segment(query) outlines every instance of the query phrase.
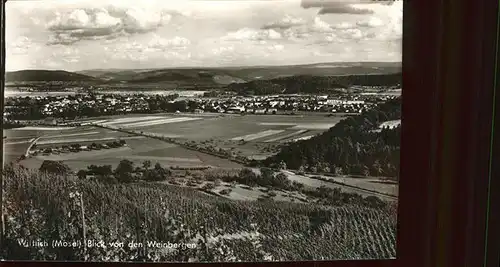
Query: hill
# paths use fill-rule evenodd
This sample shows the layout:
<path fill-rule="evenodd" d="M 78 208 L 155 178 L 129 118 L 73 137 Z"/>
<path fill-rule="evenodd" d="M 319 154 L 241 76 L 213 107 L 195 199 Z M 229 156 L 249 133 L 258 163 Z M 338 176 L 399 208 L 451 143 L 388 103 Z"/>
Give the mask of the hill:
<path fill-rule="evenodd" d="M 229 85 L 229 90 L 244 94 L 254 94 L 259 95 L 268 94 L 287 93 L 291 94 L 300 93 L 321 93 L 340 88 L 348 88 L 351 86 L 397 86 L 401 84 L 402 78 L 402 73 L 394 73 L 392 74 L 373 74 L 369 75 L 365 74 L 334 76 L 321 76 L 303 75 L 287 77 L 283 77 L 267 80 L 256 80 L 245 83 L 236 83 Z"/>
<path fill-rule="evenodd" d="M 400 126 L 376 131 L 383 122 L 401 119 L 401 98 L 387 101 L 375 108 L 353 117 L 348 118 L 338 123 L 327 131 L 310 139 L 297 142 L 283 147 L 279 153 L 265 160 L 262 164 L 273 167 L 279 167 L 285 164 L 287 168 L 306 171 L 331 173 L 338 175 L 347 174 L 369 176 L 376 176 L 397 177 L 399 173 L 399 163 L 401 130 Z"/>
<path fill-rule="evenodd" d="M 60 70 L 21 70 L 23 71 L 7 72 L 5 78 L 7 82 L 13 82 L 36 81 L 47 81 L 45 82 L 54 81 L 93 81 L 95 82 L 101 80 L 94 77 L 82 74 Z"/>
<path fill-rule="evenodd" d="M 92 76 L 101 79 L 105 80 L 110 83 L 141 84 L 172 84 L 182 86 L 189 86 L 194 85 L 203 87 L 206 86 L 217 86 L 230 84 L 232 83 L 245 82 L 245 80 L 229 75 L 223 70 L 211 70 L 195 68 L 193 69 L 155 69 L 133 70 L 90 70 L 80 71 L 79 73 Z"/>
<path fill-rule="evenodd" d="M 265 261 L 273 260 L 288 261 L 334 259 L 359 259 L 395 257 L 396 219 L 389 208 L 371 208 L 355 205 L 322 206 L 312 203 L 304 204 L 273 201 L 235 201 L 197 191 L 193 189 L 157 183 L 105 184 L 69 176 L 51 174 L 34 170 L 21 169 L 15 166 L 5 170 L 4 209 L 9 216 L 5 223 L 5 236 L 2 254 L 5 259 L 16 260 L 51 259 L 77 261 L 174 261 L 186 262 Z M 106 242 L 106 248 L 91 245 L 85 250 L 54 246 L 33 249 L 20 243 L 24 240 L 59 240 L 71 242 L 85 239 Z M 176 243 L 197 246 L 170 250 L 159 247 L 146 246 L 147 242 Z M 124 243 L 125 247 L 114 247 L 107 244 L 115 241 Z M 128 242 L 145 243 L 142 247 L 137 246 L 127 247 Z"/>
<path fill-rule="evenodd" d="M 123 73 L 130 73 L 130 71 L 118 72 L 112 80 L 126 81 L 128 83 L 175 83 L 181 85 L 210 85 L 227 84 L 235 82 L 245 82 L 238 78 L 228 75 L 223 71 L 209 71 L 201 69 L 187 69 L 185 70 L 156 70 L 140 72 L 135 72 L 135 75 L 130 75 L 124 76 Z"/>
<path fill-rule="evenodd" d="M 311 84 L 312 87 L 337 86 L 345 86 L 356 81 L 346 81 L 340 76 L 347 75 L 356 76 L 359 82 L 371 84 L 372 77 L 362 78 L 360 76 L 369 74 L 378 75 L 384 75 L 401 72 L 401 63 L 395 62 L 369 62 L 355 63 L 344 62 L 340 63 L 323 63 L 303 65 L 273 66 L 229 67 L 211 67 L 144 69 L 94 69 L 71 72 L 59 70 L 25 70 L 6 73 L 6 82 L 62 81 L 94 82 L 109 85 L 116 84 L 125 85 L 129 84 L 136 86 L 150 84 L 182 86 L 217 87 L 246 83 L 254 81 L 271 81 L 271 83 L 289 87 L 290 82 L 296 86 L 305 80 L 305 85 Z M 292 78 L 296 76 L 300 78 Z M 338 77 L 333 79 L 330 77 Z"/>
<path fill-rule="evenodd" d="M 352 63 L 326 63 L 302 65 L 274 66 L 230 67 L 218 68 L 214 67 L 202 68 L 197 67 L 193 68 L 173 68 L 151 69 L 114 69 L 104 70 L 100 69 L 79 71 L 79 73 L 110 81 L 124 81 L 130 83 L 176 83 L 183 84 L 187 83 L 205 85 L 210 84 L 225 85 L 233 83 L 241 83 L 256 80 L 264 80 L 301 75 L 326 76 L 338 75 L 373 74 L 381 74 L 396 73 L 401 71 L 401 63 L 395 62 L 374 62 Z"/>

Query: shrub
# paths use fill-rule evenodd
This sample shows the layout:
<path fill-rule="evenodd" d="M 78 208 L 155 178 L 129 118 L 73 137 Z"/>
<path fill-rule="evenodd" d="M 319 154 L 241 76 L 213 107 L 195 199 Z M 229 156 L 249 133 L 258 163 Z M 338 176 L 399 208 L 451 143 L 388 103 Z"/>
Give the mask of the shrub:
<path fill-rule="evenodd" d="M 221 195 L 228 195 L 233 191 L 230 189 L 224 189 L 219 192 Z"/>
<path fill-rule="evenodd" d="M 211 190 L 215 189 L 215 185 L 212 183 L 208 183 L 206 184 L 201 188 L 204 190 Z"/>
<path fill-rule="evenodd" d="M 143 162 L 143 168 L 147 170 L 148 169 L 150 168 L 152 164 L 151 161 L 147 160 Z"/>
<path fill-rule="evenodd" d="M 87 171 L 83 170 L 79 170 L 77 173 L 77 177 L 81 179 L 85 179 L 87 175 Z"/>

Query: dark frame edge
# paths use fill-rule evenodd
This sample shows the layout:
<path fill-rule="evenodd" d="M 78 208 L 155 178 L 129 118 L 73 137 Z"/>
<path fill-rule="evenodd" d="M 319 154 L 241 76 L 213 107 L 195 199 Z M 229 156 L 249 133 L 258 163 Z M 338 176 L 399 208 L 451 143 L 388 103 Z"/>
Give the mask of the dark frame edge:
<path fill-rule="evenodd" d="M 433 225 L 432 243 L 433 247 L 432 260 L 433 266 L 485 266 L 484 257 L 486 230 L 488 177 L 491 148 L 491 135 L 493 104 L 493 86 L 495 57 L 491 55 L 495 48 L 498 7 L 498 2 L 447 1 L 442 48 L 442 63 L 440 67 L 441 76 L 440 85 L 442 94 L 440 98 L 443 108 L 440 127 L 437 177 L 438 184 L 433 194 L 434 203 L 436 203 L 436 215 Z M 464 29 L 475 29 L 468 32 Z"/>
<path fill-rule="evenodd" d="M 398 245 L 397 266 L 432 266 L 432 223 L 437 210 L 432 197 L 436 187 L 435 183 L 439 181 L 439 177 L 435 176 L 436 160 L 438 145 L 436 138 L 440 132 L 439 126 L 442 109 L 439 99 L 441 93 L 439 81 L 440 75 L 439 68 L 441 59 L 440 48 L 442 43 L 444 0 L 431 1 L 404 1 L 404 27 L 403 32 L 405 36 L 403 40 L 403 81 L 402 134 L 401 147 L 402 151 L 411 151 L 401 153 L 401 175 L 398 211 Z"/>
<path fill-rule="evenodd" d="M 500 95 L 499 89 L 500 81 L 500 7 L 497 7 L 496 29 L 497 33 L 495 42 L 496 46 L 495 61 L 495 75 L 493 99 L 494 103 L 493 110 L 493 120 L 491 129 L 492 133 L 491 142 L 491 153 L 489 173 L 488 196 L 488 200 L 489 202 L 487 208 L 488 215 L 486 219 L 487 227 L 485 231 L 486 239 L 484 244 L 485 248 L 484 258 L 485 262 L 484 266 L 487 267 L 500 266 L 500 194 L 494 190 L 500 188 L 500 131 L 498 128 L 500 125 L 500 112 L 499 114 Z"/>
<path fill-rule="evenodd" d="M 4 227 L 4 210 L 3 206 L 4 194 L 4 181 L 3 177 L 4 163 L 4 145 L 3 134 L 2 132 L 2 137 L 0 140 L 1 151 L 0 156 L 0 218 L 0 260 L 3 260 L 3 253 Z M 6 80 L 5 79 L 5 60 L 6 56 L 5 39 L 5 5 L 8 0 L 2 0 L 1 7 L 1 13 L 0 18 L 1 16 L 0 29 L 1 27 L 0 50 L 1 55 L 0 58 L 0 68 L 2 77 L 2 81 Z M 2 82 L 0 86 L 0 92 L 2 101 L 0 101 L 0 109 L 1 115 L 0 128 L 3 132 L 3 126 L 4 102 L 4 96 L 5 84 Z"/>

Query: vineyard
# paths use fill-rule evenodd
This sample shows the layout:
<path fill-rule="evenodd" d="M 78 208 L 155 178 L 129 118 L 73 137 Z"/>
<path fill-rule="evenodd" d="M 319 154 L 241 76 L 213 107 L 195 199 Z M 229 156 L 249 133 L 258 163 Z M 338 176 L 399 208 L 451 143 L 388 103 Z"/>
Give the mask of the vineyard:
<path fill-rule="evenodd" d="M 235 201 L 207 194 L 188 188 L 182 188 L 164 184 L 137 183 L 129 184 L 104 184 L 69 176 L 57 176 L 17 167 L 5 171 L 5 199 L 4 203 L 6 232 L 2 252 L 5 258 L 11 260 L 76 260 L 99 261 L 177 261 L 183 262 L 269 261 L 388 258 L 395 257 L 396 218 L 392 209 L 385 208 L 375 209 L 353 205 L 333 206 L 279 202 L 270 200 L 251 202 Z M 89 247 L 85 248 L 24 247 L 19 244 L 18 240 L 57 240 L 76 241 L 98 240 L 128 242 L 149 242 L 196 243 L 196 248 L 171 249 L 146 247 L 132 248 Z"/>

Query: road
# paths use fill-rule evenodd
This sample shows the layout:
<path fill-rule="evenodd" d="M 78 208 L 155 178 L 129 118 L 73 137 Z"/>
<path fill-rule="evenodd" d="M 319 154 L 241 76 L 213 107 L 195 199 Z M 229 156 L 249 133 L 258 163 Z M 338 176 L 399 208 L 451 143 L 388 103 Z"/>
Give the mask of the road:
<path fill-rule="evenodd" d="M 42 136 L 38 136 L 37 138 L 30 140 L 31 142 L 30 146 L 27 149 L 25 155 L 26 158 L 29 157 L 29 152 L 31 149 Z"/>
<path fill-rule="evenodd" d="M 330 188 L 341 188 L 343 191 L 348 192 L 356 193 L 360 194 L 364 196 L 376 196 L 384 200 L 394 201 L 398 199 L 397 197 L 388 195 L 383 193 L 374 192 L 374 191 L 354 186 L 326 181 L 316 179 L 303 175 L 299 175 L 294 173 L 290 171 L 283 170 L 282 172 L 287 175 L 289 180 L 299 182 L 307 186 L 317 188 L 323 186 Z"/>

